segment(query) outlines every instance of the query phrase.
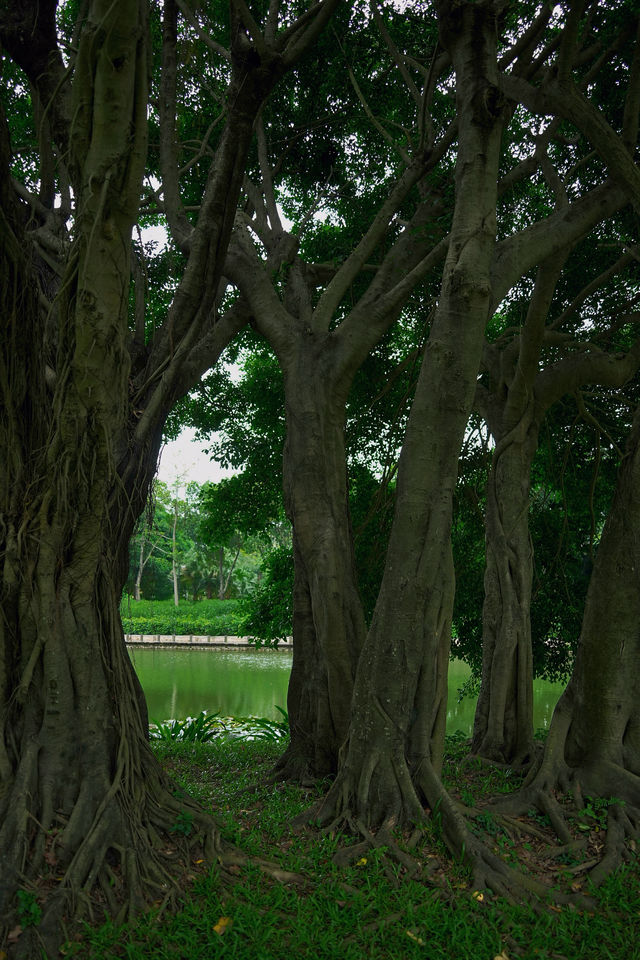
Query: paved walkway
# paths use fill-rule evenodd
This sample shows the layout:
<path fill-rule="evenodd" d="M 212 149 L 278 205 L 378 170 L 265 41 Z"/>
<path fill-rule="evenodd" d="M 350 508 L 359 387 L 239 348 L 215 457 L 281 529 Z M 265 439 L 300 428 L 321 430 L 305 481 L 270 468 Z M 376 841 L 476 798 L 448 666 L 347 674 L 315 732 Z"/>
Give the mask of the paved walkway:
<path fill-rule="evenodd" d="M 125 634 L 126 643 L 133 646 L 147 646 L 151 645 L 184 647 L 251 647 L 256 645 L 250 643 L 248 637 L 224 636 L 178 635 L 151 635 Z M 291 646 L 292 641 L 290 636 L 283 646 L 287 647 Z"/>

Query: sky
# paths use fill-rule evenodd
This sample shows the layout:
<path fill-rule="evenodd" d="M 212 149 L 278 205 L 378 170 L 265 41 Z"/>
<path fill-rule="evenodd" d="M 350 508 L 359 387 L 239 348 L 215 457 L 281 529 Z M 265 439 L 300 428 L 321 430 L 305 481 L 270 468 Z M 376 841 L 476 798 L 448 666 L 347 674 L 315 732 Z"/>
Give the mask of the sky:
<path fill-rule="evenodd" d="M 191 428 L 185 428 L 177 439 L 166 444 L 162 449 L 158 473 L 158 478 L 171 488 L 177 483 L 179 493 L 184 492 L 187 483 L 194 482 L 201 484 L 208 482 L 217 482 L 223 477 L 231 475 L 234 471 L 221 467 L 202 452 L 202 447 L 208 445 L 194 440 L 195 430 Z"/>

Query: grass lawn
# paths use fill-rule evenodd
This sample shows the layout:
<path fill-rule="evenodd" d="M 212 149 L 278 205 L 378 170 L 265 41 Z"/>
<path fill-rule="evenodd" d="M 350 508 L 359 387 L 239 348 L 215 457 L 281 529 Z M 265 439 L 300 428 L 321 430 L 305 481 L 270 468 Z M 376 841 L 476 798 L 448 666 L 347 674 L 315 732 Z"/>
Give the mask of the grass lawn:
<path fill-rule="evenodd" d="M 289 822 L 321 794 L 321 787 L 308 789 L 282 784 L 265 786 L 271 766 L 283 747 L 276 743 L 229 740 L 206 743 L 154 743 L 154 749 L 177 783 L 216 812 L 225 837 L 250 856 L 266 859 L 300 876 L 296 881 L 278 882 L 255 865 L 233 868 L 223 884 L 216 870 L 196 861 L 179 912 L 159 918 L 150 913 L 131 926 L 88 929 L 82 943 L 68 946 L 67 954 L 87 960 L 122 958 L 129 960 L 211 960 L 220 956 L 248 960 L 294 960 L 299 957 L 344 960 L 506 960 L 638 960 L 640 956 L 640 868 L 636 860 L 608 880 L 597 892 L 589 891 L 580 868 L 602 845 L 603 810 L 595 809 L 575 827 L 577 836 L 588 837 L 588 845 L 579 856 L 549 858 L 550 845 L 557 843 L 542 818 L 529 822 L 539 833 L 510 836 L 486 819 L 480 822 L 485 834 L 508 861 L 517 857 L 527 870 L 545 877 L 564 891 L 582 887 L 596 897 L 595 909 L 517 905 L 469 889 L 467 870 L 449 860 L 433 824 L 414 853 L 422 867 L 412 880 L 380 851 L 366 854 L 349 867 L 338 867 L 331 861 L 335 851 L 350 841 L 309 831 L 294 834 Z M 444 781 L 466 804 L 514 786 L 503 774 L 471 762 L 462 767 L 466 744 L 450 739 Z"/>

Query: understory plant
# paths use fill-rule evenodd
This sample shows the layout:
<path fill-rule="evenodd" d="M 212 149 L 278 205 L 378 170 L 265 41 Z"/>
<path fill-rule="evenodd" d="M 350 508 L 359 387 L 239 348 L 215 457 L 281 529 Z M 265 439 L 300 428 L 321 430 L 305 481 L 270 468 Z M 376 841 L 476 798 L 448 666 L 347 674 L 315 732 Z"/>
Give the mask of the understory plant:
<path fill-rule="evenodd" d="M 287 711 L 276 704 L 276 708 L 283 718 L 275 720 L 263 717 L 221 718 L 218 712 L 210 714 L 204 709 L 198 716 L 181 719 L 170 719 L 162 721 L 154 721 L 150 726 L 150 739 L 171 742 L 190 742 L 209 743 L 222 737 L 228 737 L 238 740 L 257 740 L 277 742 L 289 736 L 289 723 Z"/>

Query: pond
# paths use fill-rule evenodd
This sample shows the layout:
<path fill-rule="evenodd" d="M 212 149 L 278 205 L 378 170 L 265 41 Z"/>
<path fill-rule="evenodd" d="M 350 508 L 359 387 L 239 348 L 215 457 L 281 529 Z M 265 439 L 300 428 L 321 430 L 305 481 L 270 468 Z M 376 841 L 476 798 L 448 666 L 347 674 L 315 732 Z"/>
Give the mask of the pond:
<path fill-rule="evenodd" d="M 146 695 L 150 721 L 199 715 L 200 711 L 218 712 L 223 716 L 256 716 L 278 719 L 277 705 L 285 708 L 292 653 L 290 649 L 219 648 L 194 649 L 131 647 L 129 652 Z M 457 692 L 469 675 L 469 667 L 461 661 L 451 661 L 449 673 L 449 703 L 447 717 L 447 732 L 452 733 L 458 730 L 471 734 L 476 699 L 468 697 L 458 704 Z M 538 680 L 534 684 L 534 726 L 548 728 L 554 707 L 563 689 L 561 684 Z"/>

